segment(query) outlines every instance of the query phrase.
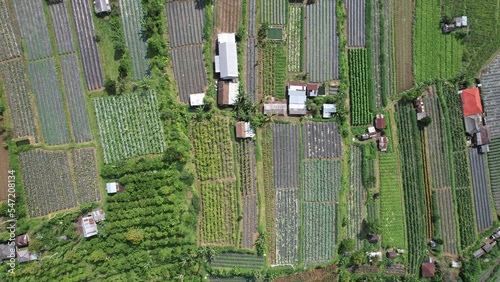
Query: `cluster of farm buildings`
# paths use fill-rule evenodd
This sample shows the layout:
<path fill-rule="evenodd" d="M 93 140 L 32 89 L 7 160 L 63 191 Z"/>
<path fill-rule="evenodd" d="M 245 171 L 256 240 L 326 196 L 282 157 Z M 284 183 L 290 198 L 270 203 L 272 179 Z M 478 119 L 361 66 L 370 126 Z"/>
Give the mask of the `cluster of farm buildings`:
<path fill-rule="evenodd" d="M 23 234 L 14 238 L 16 239 L 5 244 L 0 244 L 0 262 L 6 261 L 15 262 L 17 258 L 17 263 L 22 263 L 32 261 L 38 259 L 38 255 L 28 250 L 29 242 L 29 237 L 27 234 Z"/>

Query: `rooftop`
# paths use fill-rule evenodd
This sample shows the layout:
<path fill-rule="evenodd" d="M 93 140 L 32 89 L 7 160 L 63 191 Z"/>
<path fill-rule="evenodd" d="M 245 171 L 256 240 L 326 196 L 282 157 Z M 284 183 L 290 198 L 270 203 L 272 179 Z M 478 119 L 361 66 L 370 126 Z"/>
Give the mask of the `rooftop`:
<path fill-rule="evenodd" d="M 198 93 L 196 94 L 190 94 L 190 106 L 194 107 L 196 106 L 200 106 L 204 105 L 204 103 L 205 93 Z"/>
<path fill-rule="evenodd" d="M 100 210 L 92 211 L 92 213 L 91 214 L 95 222 L 97 223 L 101 221 L 105 220 L 105 214 L 103 210 L 101 208 Z"/>
<path fill-rule="evenodd" d="M 335 104 L 323 104 L 323 118 L 330 118 L 333 114 L 337 113 L 336 106 Z"/>
<path fill-rule="evenodd" d="M 236 130 L 236 138 L 253 138 L 255 135 L 254 131 L 251 127 L 250 122 L 246 122 L 240 121 L 241 122 L 237 122 L 235 126 Z"/>
<path fill-rule="evenodd" d="M 434 277 L 435 273 L 435 267 L 434 263 L 430 262 L 424 262 L 421 267 L 422 273 L 422 277 L 427 278 L 429 278 Z"/>
<path fill-rule="evenodd" d="M 465 117 L 477 114 L 481 114 L 483 113 L 483 109 L 478 88 L 474 88 L 470 89 L 466 89 L 462 91 L 461 98 L 462 98 L 463 116 Z"/>
<path fill-rule="evenodd" d="M 218 104 L 221 105 L 233 105 L 236 103 L 238 94 L 239 94 L 239 84 L 238 82 L 234 82 L 219 80 L 218 85 Z"/>
<path fill-rule="evenodd" d="M 285 104 L 264 104 L 264 114 L 267 115 L 285 115 L 287 110 L 287 105 Z"/>
<path fill-rule="evenodd" d="M 84 237 L 90 237 L 95 235 L 98 233 L 97 229 L 97 225 L 92 216 L 82 217 L 81 224 L 82 228 Z"/>
<path fill-rule="evenodd" d="M 107 183 L 106 186 L 107 193 L 110 194 L 116 193 L 118 190 L 118 184 L 117 182 L 113 182 L 111 183 Z"/>
<path fill-rule="evenodd" d="M 383 114 L 377 114 L 375 120 L 375 127 L 377 130 L 381 130 L 385 129 L 386 125 L 386 123 L 385 118 Z"/>
<path fill-rule="evenodd" d="M 94 2 L 95 12 L 98 14 L 104 12 L 110 12 L 111 10 L 111 9 L 110 5 L 109 0 L 94 0 Z"/>

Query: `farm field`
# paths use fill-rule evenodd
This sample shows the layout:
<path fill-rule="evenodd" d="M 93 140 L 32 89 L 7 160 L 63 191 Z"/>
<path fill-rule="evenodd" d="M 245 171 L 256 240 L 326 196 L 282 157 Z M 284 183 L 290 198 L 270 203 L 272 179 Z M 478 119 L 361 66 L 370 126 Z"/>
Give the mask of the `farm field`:
<path fill-rule="evenodd" d="M 27 56 L 28 60 L 36 60 L 46 58 L 52 56 L 52 48 L 51 44 L 42 2 L 44 0 L 19 0 L 13 2 L 21 37 L 24 41 L 26 48 Z"/>
<path fill-rule="evenodd" d="M 393 246 L 400 248 L 406 248 L 407 244 L 406 239 L 405 211 L 401 184 L 398 161 L 395 153 L 387 154 L 380 154 L 379 160 L 380 174 L 380 223 L 382 231 L 382 241 L 384 245 Z"/>
<path fill-rule="evenodd" d="M 249 95 L 252 102 L 255 103 L 259 102 L 257 90 L 258 86 L 258 67 L 259 69 L 258 56 L 257 39 L 253 38 L 249 38 L 246 42 L 246 84 L 247 94 Z"/>
<path fill-rule="evenodd" d="M 305 122 L 302 126 L 304 153 L 304 158 L 307 159 L 340 158 L 342 155 L 342 140 L 338 130 L 338 126 L 336 122 L 324 122 L 320 123 L 312 122 Z"/>
<path fill-rule="evenodd" d="M 299 188 L 299 167 L 300 163 L 299 148 L 299 128 L 297 125 L 285 124 L 273 124 L 273 148 L 274 170 L 274 188 Z"/>
<path fill-rule="evenodd" d="M 21 45 L 20 41 L 14 30 L 14 20 L 10 13 L 8 5 L 6 0 L 0 0 L 0 30 L 2 31 L 0 34 L 0 61 L 2 61 L 18 57 L 22 55 Z"/>
<path fill-rule="evenodd" d="M 365 47 L 365 0 L 346 0 L 345 3 L 345 7 L 347 11 L 347 41 L 348 47 Z"/>
<path fill-rule="evenodd" d="M 266 96 L 271 95 L 281 99 L 285 99 L 285 86 L 287 63 L 286 61 L 285 46 L 281 44 L 266 43 L 262 50 L 263 56 L 262 67 L 261 71 L 263 76 L 262 93 Z"/>
<path fill-rule="evenodd" d="M 395 63 L 396 83 L 396 92 L 399 93 L 409 89 L 413 87 L 414 79 L 412 68 L 412 34 L 410 31 L 412 30 L 413 14 L 413 2 L 410 0 L 403 0 L 399 1 L 391 1 L 393 10 L 392 13 L 394 20 L 393 28 Z"/>
<path fill-rule="evenodd" d="M 19 158 L 21 169 L 22 179 L 26 196 L 28 213 L 29 217 L 36 217 L 45 215 L 62 210 L 75 207 L 77 206 L 77 197 L 70 169 L 70 165 L 67 152 L 63 151 L 46 151 L 38 149 L 20 153 Z"/>
<path fill-rule="evenodd" d="M 483 86 L 481 89 L 481 95 L 483 99 L 483 103 L 487 117 L 487 121 L 490 126 L 490 133 L 493 138 L 500 136 L 500 80 L 499 82 L 500 74 L 500 55 L 497 55 L 495 59 L 482 71 L 481 77 Z"/>
<path fill-rule="evenodd" d="M 237 33 L 241 20 L 241 12 L 242 0 L 218 0 L 216 3 L 216 27 L 217 33 Z"/>
<path fill-rule="evenodd" d="M 371 68 L 373 83 L 374 108 L 381 108 L 387 103 L 386 99 L 387 95 L 385 92 L 387 87 L 386 78 L 382 73 L 387 74 L 387 70 L 382 71 L 382 61 L 385 68 L 385 52 L 383 44 L 385 39 L 384 36 L 384 19 L 382 1 L 371 4 L 371 11 L 366 11 L 370 13 L 371 23 L 371 33 L 366 35 L 369 39 L 369 46 L 365 46 L 371 54 L 372 62 Z"/>
<path fill-rule="evenodd" d="M 319 202 L 338 202 L 338 191 L 340 190 L 341 178 L 342 175 L 340 161 L 336 160 L 312 160 L 303 162 L 303 196 L 302 201 Z"/>
<path fill-rule="evenodd" d="M 59 58 L 60 62 L 63 80 L 70 117 L 73 131 L 73 135 L 76 142 L 86 142 L 91 140 L 92 138 L 89 125 L 89 121 L 85 101 L 85 93 L 83 87 L 83 83 L 80 76 L 80 72 L 78 64 L 78 58 L 74 53 L 66 56 L 62 56 Z"/>
<path fill-rule="evenodd" d="M 260 8 L 261 12 L 260 20 L 262 23 L 266 22 L 273 25 L 285 25 L 286 17 L 286 13 L 288 1 L 284 0 L 261 0 Z"/>
<path fill-rule="evenodd" d="M 171 48 L 194 44 L 199 44 L 203 43 L 203 35 L 205 14 L 204 7 L 205 6 L 204 1 L 197 0 L 195 1 L 171 1 L 166 4 L 167 23 L 169 34 L 169 44 Z"/>
<path fill-rule="evenodd" d="M 84 148 L 82 149 L 73 149 L 70 151 L 74 177 L 76 185 L 76 190 L 77 200 L 79 204 L 99 201 L 101 198 L 101 194 L 99 188 L 96 155 L 96 150 L 93 148 Z"/>
<path fill-rule="evenodd" d="M 396 91 L 396 74 L 394 42 L 393 31 L 394 33 L 393 24 L 393 1 L 389 0 L 382 0 L 382 9 L 380 14 L 382 18 L 380 20 L 380 34 L 381 32 L 380 40 L 380 48 L 381 52 L 380 56 L 373 55 L 372 58 L 380 58 L 381 94 L 381 104 L 387 104 L 387 97 L 392 97 Z M 372 30 L 376 31 L 378 26 L 373 26 Z M 372 7 L 377 6 L 372 4 Z M 376 64 L 374 64 L 375 68 Z"/>
<path fill-rule="evenodd" d="M 263 126 L 261 133 L 262 134 L 261 141 L 262 155 L 263 175 L 262 179 L 264 192 L 264 202 L 266 215 L 265 218 L 265 226 L 268 233 L 267 248 L 269 253 L 268 258 L 269 263 L 274 264 L 276 259 L 275 223 L 276 219 L 275 214 L 275 196 L 276 196 L 274 184 L 274 169 L 273 162 L 274 164 L 273 137 L 273 129 L 270 124 Z"/>
<path fill-rule="evenodd" d="M 96 99 L 93 100 L 94 109 L 97 117 L 97 122 L 103 153 L 104 162 L 107 164 L 121 160 L 143 155 L 162 153 L 165 149 L 163 130 L 159 115 L 158 103 L 156 95 L 153 90 L 148 92 L 135 93 Z"/>
<path fill-rule="evenodd" d="M 304 202 L 302 205 L 302 225 L 303 235 L 302 240 L 303 244 L 302 248 L 303 254 L 303 259 L 306 264 L 315 264 L 329 261 L 334 255 L 336 235 L 336 204 L 329 202 Z"/>
<path fill-rule="evenodd" d="M 479 233 L 481 233 L 491 227 L 493 223 L 493 219 L 492 210 L 490 202 L 490 197 L 487 176 L 486 160 L 484 156 L 477 151 L 477 149 L 469 148 L 470 169 L 472 177 L 472 182 L 476 216 L 476 226 Z"/>
<path fill-rule="evenodd" d="M 250 254 L 230 253 L 221 253 L 217 254 L 215 258 L 210 264 L 212 267 L 233 268 L 258 269 L 261 269 L 264 264 L 264 257 L 254 255 Z"/>
<path fill-rule="evenodd" d="M 363 246 L 363 241 L 364 237 L 362 233 L 363 215 L 363 207 L 366 196 L 366 192 L 363 186 L 362 177 L 362 164 L 363 160 L 362 149 L 357 146 L 351 146 L 350 183 L 349 194 L 348 196 L 347 207 L 349 218 L 347 233 L 348 238 L 354 238 L 356 245 L 356 249 L 360 250 Z"/>
<path fill-rule="evenodd" d="M 416 1 L 415 12 L 415 23 L 413 27 L 413 45 L 414 59 L 413 57 L 415 81 L 417 83 L 425 82 L 439 78 L 446 79 L 450 79 L 457 75 L 462 69 L 463 45 L 453 34 L 444 35 L 439 26 L 439 22 L 441 18 L 441 2 L 437 0 L 429 1 Z"/>
<path fill-rule="evenodd" d="M 275 213 L 276 217 L 276 224 L 275 228 L 276 232 L 276 265 L 294 264 L 298 262 L 299 252 L 298 254 L 299 238 L 299 189 L 276 189 L 276 209 Z M 317 234 L 321 232 L 318 230 L 311 230 L 309 234 Z M 304 243 L 310 241 L 310 239 L 304 239 Z M 316 218 L 321 217 L 321 214 L 316 214 Z M 331 249 L 333 251 L 333 245 Z"/>
<path fill-rule="evenodd" d="M 248 24 L 247 29 L 248 35 L 251 39 L 258 35 L 257 34 L 256 24 L 257 12 L 257 1 L 259 0 L 247 0 L 248 4 L 248 9 L 247 13 L 248 17 Z"/>
<path fill-rule="evenodd" d="M 372 80 L 368 58 L 368 51 L 365 49 L 350 49 L 348 52 L 349 74 L 350 92 L 351 120 L 351 125 L 363 125 L 372 123 L 373 114 L 372 114 L 374 101 L 373 92 L 371 85 Z"/>
<path fill-rule="evenodd" d="M 65 2 L 60 2 L 60 3 L 48 5 L 51 22 L 52 27 L 56 43 L 58 55 L 72 53 L 76 52 L 73 36 L 69 19 L 67 7 Z"/>
<path fill-rule="evenodd" d="M 492 139 L 490 146 L 490 151 L 488 154 L 488 164 L 490 179 L 491 188 L 494 204 L 497 211 L 500 211 L 500 138 L 497 137 Z"/>
<path fill-rule="evenodd" d="M 28 75 L 32 92 L 35 94 L 36 102 L 42 130 L 44 142 L 50 145 L 69 143 L 70 139 L 68 129 L 66 118 L 66 113 L 60 88 L 54 59 L 48 59 L 28 63 Z"/>
<path fill-rule="evenodd" d="M 130 56 L 132 63 L 132 69 L 134 80 L 140 80 L 147 77 L 150 77 L 150 71 L 148 65 L 147 42 L 146 44 L 145 30 L 142 26 L 143 18 L 143 13 L 141 2 L 133 0 L 119 0 L 120 13 L 120 17 L 122 21 L 123 32 L 126 46 L 127 46 L 130 52 Z"/>
<path fill-rule="evenodd" d="M 170 50 L 171 51 L 174 74 L 178 87 L 181 102 L 188 103 L 190 94 L 199 93 L 205 93 L 205 86 L 208 84 L 207 79 L 207 75 L 205 67 L 202 46 L 200 45 L 191 45 L 183 47 Z M 178 2 L 181 3 L 189 3 L 187 2 Z"/>
<path fill-rule="evenodd" d="M 87 90 L 95 90 L 104 87 L 104 78 L 99 51 L 98 45 L 95 39 L 95 31 L 92 16 L 93 18 L 93 7 L 90 6 L 90 1 L 82 0 L 71 0 L 71 6 L 79 47 L 82 64 L 86 80 Z"/>
<path fill-rule="evenodd" d="M 306 70 L 309 74 L 309 80 L 312 82 L 323 82 L 331 80 L 335 80 L 339 78 L 339 72 L 338 53 L 339 51 L 336 20 L 336 1 L 325 1 L 321 0 L 311 5 L 307 5 L 305 9 L 306 20 L 305 24 L 306 44 Z"/>
<path fill-rule="evenodd" d="M 290 5 L 289 7 L 289 11 L 287 27 L 287 39 L 288 57 L 287 55 L 288 72 L 302 72 L 302 64 L 303 56 L 302 52 L 303 46 L 303 27 L 304 9 L 302 6 Z"/>
<path fill-rule="evenodd" d="M 37 142 L 38 140 L 34 114 L 31 100 L 27 84 L 26 72 L 25 67 L 22 61 L 16 60 L 17 61 L 12 61 L 0 63 L 0 72 L 8 106 L 9 108 L 12 121 L 13 130 L 12 134 L 14 138 L 29 136 L 33 136 Z"/>

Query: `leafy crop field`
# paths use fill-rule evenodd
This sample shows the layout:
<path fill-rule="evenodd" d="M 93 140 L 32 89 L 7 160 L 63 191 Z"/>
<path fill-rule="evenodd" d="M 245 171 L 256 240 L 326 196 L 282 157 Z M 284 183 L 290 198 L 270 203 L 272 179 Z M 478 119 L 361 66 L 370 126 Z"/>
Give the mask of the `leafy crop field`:
<path fill-rule="evenodd" d="M 75 52 L 75 48 L 73 36 L 69 19 L 68 12 L 65 1 L 60 3 L 48 5 L 52 27 L 58 51 L 58 54 L 66 54 Z"/>
<path fill-rule="evenodd" d="M 311 82 L 321 82 L 339 79 L 339 74 L 338 53 L 339 51 L 336 20 L 336 1 L 329 1 L 319 0 L 314 4 L 306 6 L 306 21 L 305 25 L 306 41 L 306 70 L 309 74 L 309 78 Z"/>
<path fill-rule="evenodd" d="M 298 262 L 299 230 L 299 189 L 276 189 L 276 228 L 275 226 L 276 233 L 276 264 L 280 265 L 287 264 L 294 264 Z"/>
<path fill-rule="evenodd" d="M 148 92 L 129 94 L 104 98 L 94 99 L 93 102 L 97 120 L 102 147 L 104 160 L 106 164 L 137 156 L 162 153 L 165 149 L 163 130 L 158 111 L 158 103 L 156 95 L 152 90 Z"/>
<path fill-rule="evenodd" d="M 362 227 L 363 221 L 363 207 L 366 196 L 366 192 L 363 186 L 362 177 L 362 165 L 363 157 L 361 148 L 357 146 L 351 146 L 350 181 L 350 186 L 347 204 L 349 219 L 347 234 L 348 232 L 348 238 L 353 238 L 356 243 L 356 249 L 361 249 L 363 245 Z"/>
<path fill-rule="evenodd" d="M 347 31 L 348 47 L 365 47 L 365 0 L 345 0 L 345 5 L 347 12 Z"/>
<path fill-rule="evenodd" d="M 150 76 L 150 71 L 148 66 L 147 39 L 145 35 L 146 31 L 142 25 L 143 20 L 143 11 L 141 2 L 133 0 L 119 0 L 120 12 L 120 17 L 122 21 L 123 32 L 126 45 L 129 49 L 132 62 L 132 70 L 134 79 L 139 80 Z"/>
<path fill-rule="evenodd" d="M 476 225 L 478 232 L 481 233 L 491 227 L 493 223 L 493 218 L 490 200 L 489 187 L 487 179 L 487 175 L 486 160 L 484 155 L 479 153 L 477 149 L 469 148 L 470 171 L 471 171 L 474 201 L 475 205 Z"/>
<path fill-rule="evenodd" d="M 336 233 L 336 206 L 334 203 L 322 202 L 303 202 L 302 209 L 303 236 L 302 243 L 303 259 L 306 264 L 314 264 L 329 261 L 334 256 Z"/>
<path fill-rule="evenodd" d="M 0 0 L 0 30 L 2 31 L 0 34 L 0 61 L 2 61 L 18 57 L 21 55 L 21 44 L 19 39 L 14 31 L 14 20 L 10 13 L 8 5 L 6 0 Z"/>
<path fill-rule="evenodd" d="M 59 83 L 54 59 L 48 59 L 28 63 L 28 73 L 31 89 L 35 95 L 37 107 L 45 143 L 52 145 L 68 143 L 70 142 L 68 127 L 66 122 L 65 109 Z"/>
<path fill-rule="evenodd" d="M 372 115 L 374 100 L 373 93 L 371 85 L 372 81 L 370 74 L 368 62 L 368 53 L 366 49 L 350 49 L 348 55 L 350 92 L 351 122 L 352 125 L 363 125 L 372 123 Z"/>
<path fill-rule="evenodd" d="M 299 168 L 300 164 L 299 153 L 299 128 L 297 125 L 287 124 L 273 124 L 273 136 L 274 182 L 274 188 L 299 188 Z"/>
<path fill-rule="evenodd" d="M 288 72 L 300 72 L 302 69 L 302 64 L 303 32 L 303 28 L 304 14 L 302 6 L 290 5 L 289 10 L 288 20 L 287 27 L 287 39 L 288 57 L 287 55 L 288 63 Z"/>
<path fill-rule="evenodd" d="M 412 32 L 411 34 L 413 19 L 413 1 L 409 0 L 402 0 L 398 1 L 391 1 L 393 20 L 394 53 L 396 80 L 396 92 L 399 93 L 409 89 L 413 87 L 414 79 L 412 68 Z"/>
<path fill-rule="evenodd" d="M 205 18 L 204 2 L 199 0 L 194 1 L 171 1 L 166 4 L 167 23 L 169 34 L 169 44 L 171 48 L 193 44 L 199 44 L 203 43 L 203 34 Z"/>
<path fill-rule="evenodd" d="M 407 248 L 406 235 L 403 194 L 400 177 L 399 164 L 395 153 L 380 154 L 379 160 L 380 172 L 380 223 L 382 230 L 382 236 L 383 244 L 400 248 Z"/>
<path fill-rule="evenodd" d="M 315 122 L 307 122 L 302 125 L 303 136 L 304 158 L 307 159 L 311 159 L 340 158 L 342 155 L 342 140 L 338 130 L 338 124 L 335 122 L 323 122 L 319 123 Z"/>
<path fill-rule="evenodd" d="M 99 188 L 96 155 L 96 150 L 93 148 L 84 148 L 82 149 L 73 149 L 70 151 L 74 177 L 76 185 L 76 191 L 78 202 L 79 204 L 99 201 L 101 198 L 101 194 Z"/>
<path fill-rule="evenodd" d="M 213 267 L 234 268 L 257 269 L 261 269 L 264 265 L 264 257 L 262 257 L 250 254 L 230 253 L 221 253 L 217 254 L 215 258 L 210 264 Z"/>
<path fill-rule="evenodd" d="M 287 0 L 261 0 L 260 11 L 261 9 L 261 16 L 260 18 L 262 23 L 267 22 L 268 24 L 281 25 L 285 24 L 287 5 L 288 5 Z"/>
<path fill-rule="evenodd" d="M 340 190 L 341 174 L 342 176 L 341 170 L 340 161 L 336 160 L 312 160 L 303 162 L 303 201 L 307 201 L 316 202 L 320 201 L 331 202 L 338 202 L 338 191 Z"/>
<path fill-rule="evenodd" d="M 281 44 L 267 43 L 263 48 L 263 53 L 262 70 L 263 78 L 262 91 L 264 95 L 271 95 L 281 99 L 285 98 L 285 85 L 287 64 L 286 59 L 285 50 L 285 46 Z"/>
<path fill-rule="evenodd" d="M 204 93 L 207 83 L 207 75 L 205 67 L 203 53 L 201 45 L 191 45 L 180 48 L 172 49 L 171 52 L 174 75 L 178 84 L 178 88 L 180 96 L 180 100 L 185 103 L 189 103 L 189 95 L 196 93 Z"/>
<path fill-rule="evenodd" d="M 258 209 L 257 205 L 258 201 L 257 190 L 257 175 L 256 170 L 255 149 L 253 141 L 248 139 L 238 140 L 236 148 L 237 148 L 237 156 L 240 187 L 242 191 L 243 201 L 243 216 L 242 220 L 243 224 L 242 244 L 242 248 L 253 249 L 254 243 L 254 239 L 257 234 L 258 216 Z"/>
<path fill-rule="evenodd" d="M 29 92 L 27 85 L 26 71 L 23 62 L 19 60 L 15 61 L 0 63 L 0 73 L 11 116 L 13 128 L 13 137 L 16 138 L 27 136 L 34 136 L 36 141 L 38 139 L 35 124 L 35 119 Z"/>
<path fill-rule="evenodd" d="M 276 220 L 275 213 L 275 200 L 276 194 L 274 186 L 274 169 L 273 162 L 274 164 L 273 137 L 273 130 L 271 125 L 268 124 L 263 126 L 261 131 L 262 137 L 260 138 L 261 142 L 262 154 L 263 174 L 264 202 L 266 214 L 266 229 L 268 233 L 267 248 L 269 253 L 268 256 L 268 261 L 272 264 L 274 264 L 276 260 L 276 256 L 275 224 Z"/>

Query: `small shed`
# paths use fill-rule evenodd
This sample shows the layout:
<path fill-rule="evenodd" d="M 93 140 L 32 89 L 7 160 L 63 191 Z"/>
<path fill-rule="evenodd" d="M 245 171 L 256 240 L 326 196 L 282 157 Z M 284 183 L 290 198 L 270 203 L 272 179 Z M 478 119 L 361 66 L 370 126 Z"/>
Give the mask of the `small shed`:
<path fill-rule="evenodd" d="M 380 238 L 379 239 L 379 235 L 375 234 L 368 234 L 367 238 L 369 243 L 375 243 L 379 242 Z"/>
<path fill-rule="evenodd" d="M 287 110 L 287 105 L 285 104 L 264 104 L 264 114 L 267 115 L 285 115 Z"/>
<path fill-rule="evenodd" d="M 483 245 L 482 248 L 483 249 L 485 253 L 490 253 L 493 248 L 496 244 L 496 241 L 492 241 L 491 243 L 488 242 Z"/>
<path fill-rule="evenodd" d="M 97 223 L 101 221 L 105 220 L 105 214 L 103 210 L 101 208 L 100 210 L 92 211 L 91 214 L 95 222 Z"/>
<path fill-rule="evenodd" d="M 238 94 L 239 94 L 239 84 L 238 82 L 234 82 L 219 80 L 218 83 L 218 89 L 217 87 L 218 95 L 218 104 L 221 106 L 226 106 L 233 105 L 236 103 Z"/>
<path fill-rule="evenodd" d="M 195 94 L 190 94 L 190 106 L 194 107 L 199 106 L 205 105 L 204 104 L 205 93 L 197 93 Z"/>
<path fill-rule="evenodd" d="M 336 105 L 334 104 L 323 104 L 323 118 L 331 118 L 333 114 L 336 114 L 337 112 Z"/>
<path fill-rule="evenodd" d="M 451 261 L 450 266 L 453 268 L 458 268 L 460 267 L 460 263 L 457 261 Z"/>
<path fill-rule="evenodd" d="M 389 259 L 395 259 L 397 257 L 397 253 L 393 251 L 389 251 L 386 253 L 386 257 Z"/>
<path fill-rule="evenodd" d="M 374 126 L 370 126 L 369 128 L 368 126 L 368 134 L 371 138 L 372 137 L 376 136 L 377 133 L 375 128 Z"/>
<path fill-rule="evenodd" d="M 466 132 L 472 135 L 473 134 L 479 132 L 483 125 L 482 118 L 483 117 L 479 114 L 474 114 L 476 115 L 471 115 L 464 118 L 464 121 Z"/>
<path fill-rule="evenodd" d="M 316 84 L 308 83 L 306 87 L 307 97 L 314 97 L 318 96 L 319 93 L 318 88 L 318 84 Z"/>
<path fill-rule="evenodd" d="M 295 82 L 290 82 L 287 86 L 288 93 L 289 113 L 291 115 L 305 115 L 307 112 L 306 106 L 307 92 L 307 87 L 305 83 Z"/>
<path fill-rule="evenodd" d="M 490 130 L 490 126 L 488 125 L 484 125 L 480 130 L 480 131 L 475 134 L 475 142 L 477 146 L 487 145 L 491 143 Z"/>
<path fill-rule="evenodd" d="M 111 183 L 107 183 L 106 185 L 106 189 L 108 194 L 112 194 L 117 193 L 119 185 L 117 182 L 113 182 Z"/>
<path fill-rule="evenodd" d="M 477 250 L 473 253 L 474 258 L 479 258 L 485 254 L 484 250 L 481 248 Z"/>
<path fill-rule="evenodd" d="M 27 247 L 29 244 L 29 236 L 26 234 L 22 234 L 24 235 L 17 236 L 15 240 L 16 247 L 22 248 L 23 247 Z"/>
<path fill-rule="evenodd" d="M 421 267 L 422 277 L 425 278 L 430 278 L 434 277 L 435 273 L 435 266 L 433 262 L 431 261 L 427 262 L 423 262 Z"/>
<path fill-rule="evenodd" d="M 15 258 L 15 250 L 13 246 L 9 246 L 8 244 L 0 244 L 0 260 L 5 260 L 10 259 L 13 254 Z"/>
<path fill-rule="evenodd" d="M 386 128 L 386 123 L 385 118 L 383 114 L 377 114 L 375 118 L 375 128 L 380 131 Z"/>
<path fill-rule="evenodd" d="M 26 262 L 33 261 L 38 259 L 38 256 L 36 254 L 32 253 L 26 249 L 22 250 L 18 250 L 17 252 L 18 262 L 21 263 Z"/>
<path fill-rule="evenodd" d="M 81 225 L 83 232 L 84 237 L 86 238 L 91 237 L 97 235 L 98 231 L 97 229 L 97 225 L 93 217 L 91 216 L 86 216 L 88 217 L 83 217 L 81 220 Z"/>
<path fill-rule="evenodd" d="M 456 17 L 455 20 L 455 26 L 458 27 L 466 27 L 468 23 L 466 22 L 468 21 L 467 16 L 463 16 L 459 17 Z"/>
<path fill-rule="evenodd" d="M 475 87 L 477 88 L 466 89 L 462 91 L 461 95 L 463 111 L 463 116 L 465 117 L 477 114 L 481 114 L 483 113 L 483 109 L 480 96 L 479 89 L 479 88 Z"/>
<path fill-rule="evenodd" d="M 255 135 L 254 131 L 251 127 L 250 122 L 238 121 L 235 126 L 236 132 L 236 138 L 253 138 Z"/>
<path fill-rule="evenodd" d="M 432 240 L 428 243 L 429 247 L 434 248 L 438 247 L 437 241 L 436 243 L 434 240 Z"/>
<path fill-rule="evenodd" d="M 442 27 L 442 32 L 445 34 L 452 32 L 455 28 L 455 25 L 453 24 L 444 24 L 443 29 Z"/>
<path fill-rule="evenodd" d="M 379 140 L 378 141 L 378 147 L 381 152 L 385 152 L 387 151 L 388 143 L 388 137 L 385 136 L 381 136 Z"/>
<path fill-rule="evenodd" d="M 109 1 L 110 0 L 94 0 L 94 5 L 96 14 L 104 13 L 108 13 L 111 12 L 111 7 Z"/>

